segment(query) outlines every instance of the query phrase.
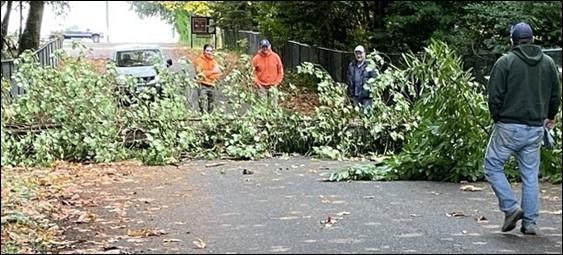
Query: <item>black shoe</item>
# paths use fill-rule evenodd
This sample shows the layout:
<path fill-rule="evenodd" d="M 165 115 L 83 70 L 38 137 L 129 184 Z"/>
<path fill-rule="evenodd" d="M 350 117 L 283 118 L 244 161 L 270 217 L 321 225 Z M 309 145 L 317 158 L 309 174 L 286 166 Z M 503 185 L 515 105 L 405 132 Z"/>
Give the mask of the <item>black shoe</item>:
<path fill-rule="evenodd" d="M 522 224 L 520 231 L 525 235 L 537 235 L 537 226 L 534 224 Z"/>
<path fill-rule="evenodd" d="M 523 218 L 523 211 L 519 208 L 517 209 L 511 213 L 507 213 L 505 216 L 505 218 L 504 223 L 501 230 L 503 231 L 501 232 L 507 232 L 513 230 L 516 226 L 517 221 Z"/>

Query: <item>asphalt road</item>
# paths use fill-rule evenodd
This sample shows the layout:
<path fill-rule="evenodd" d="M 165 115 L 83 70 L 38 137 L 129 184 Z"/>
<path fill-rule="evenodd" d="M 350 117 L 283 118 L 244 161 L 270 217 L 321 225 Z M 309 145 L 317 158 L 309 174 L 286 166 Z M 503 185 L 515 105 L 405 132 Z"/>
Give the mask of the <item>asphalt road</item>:
<path fill-rule="evenodd" d="M 333 169 L 358 162 L 319 161 L 298 157 L 287 160 L 273 159 L 254 161 L 215 161 L 211 162 L 197 161 L 187 163 L 178 167 L 150 168 L 129 177 L 133 180 L 127 184 L 108 186 L 93 190 L 92 194 L 103 192 L 120 195 L 133 194 L 128 201 L 141 198 L 142 202 L 150 199 L 150 204 L 130 205 L 127 210 L 128 228 L 164 229 L 167 235 L 144 238 L 139 244 L 120 240 L 113 244 L 121 249 L 137 253 L 366 253 L 491 253 L 495 254 L 516 253 L 561 253 L 561 186 L 542 183 L 542 202 L 539 224 L 541 233 L 537 236 L 524 236 L 516 229 L 508 233 L 500 233 L 503 215 L 497 208 L 497 201 L 487 183 L 470 183 L 484 190 L 474 192 L 460 191 L 461 184 L 419 181 L 375 182 L 362 181 L 334 183 L 323 181 Z M 110 219 L 112 207 L 94 210 L 104 218 Z M 204 249 L 197 249 L 193 242 L 200 240 L 206 244 Z M 208 165 L 217 162 L 226 163 L 218 166 Z M 513 188 L 519 195 L 519 183 Z M 465 216 L 453 217 L 454 212 Z M 243 174 L 245 169 L 253 174 Z"/>

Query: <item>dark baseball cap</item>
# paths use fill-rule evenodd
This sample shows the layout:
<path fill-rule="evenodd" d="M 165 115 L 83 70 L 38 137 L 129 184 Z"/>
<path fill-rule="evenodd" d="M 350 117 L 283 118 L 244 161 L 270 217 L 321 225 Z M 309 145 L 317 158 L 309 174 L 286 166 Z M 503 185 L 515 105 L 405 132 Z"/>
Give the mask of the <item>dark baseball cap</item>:
<path fill-rule="evenodd" d="M 260 47 L 269 47 L 271 45 L 269 41 L 266 39 L 264 39 L 260 41 Z"/>
<path fill-rule="evenodd" d="M 533 37 L 533 33 L 532 29 L 529 24 L 522 22 L 511 27 L 511 38 L 514 40 L 522 39 L 531 38 Z"/>

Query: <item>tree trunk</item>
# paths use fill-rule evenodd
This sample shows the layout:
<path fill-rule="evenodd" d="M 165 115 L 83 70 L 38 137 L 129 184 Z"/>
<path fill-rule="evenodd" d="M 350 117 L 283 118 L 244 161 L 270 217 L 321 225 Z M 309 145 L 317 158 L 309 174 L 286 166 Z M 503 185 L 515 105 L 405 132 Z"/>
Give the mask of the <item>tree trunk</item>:
<path fill-rule="evenodd" d="M 389 6 L 392 1 L 386 0 L 380 0 L 382 1 L 378 1 L 378 14 L 374 16 L 376 17 L 375 22 L 375 27 L 378 28 L 383 28 L 385 25 L 384 20 L 385 22 L 385 9 Z"/>
<path fill-rule="evenodd" d="M 363 1 L 363 8 L 362 8 L 364 12 L 364 25 L 366 26 L 365 29 L 368 29 L 369 32 L 370 26 L 370 7 L 368 1 Z"/>
<path fill-rule="evenodd" d="M 4 48 L 4 41 L 6 37 L 8 30 L 8 28 L 10 16 L 13 1 L 7 1 L 6 4 L 7 4 L 6 8 L 6 12 L 3 17 L 1 24 L 1 35 L 0 50 L 3 50 Z"/>
<path fill-rule="evenodd" d="M 21 37 L 19 41 L 18 51 L 18 55 L 27 49 L 37 50 L 40 45 L 40 36 L 42 19 L 44 8 L 45 1 L 31 1 L 25 28 Z"/>

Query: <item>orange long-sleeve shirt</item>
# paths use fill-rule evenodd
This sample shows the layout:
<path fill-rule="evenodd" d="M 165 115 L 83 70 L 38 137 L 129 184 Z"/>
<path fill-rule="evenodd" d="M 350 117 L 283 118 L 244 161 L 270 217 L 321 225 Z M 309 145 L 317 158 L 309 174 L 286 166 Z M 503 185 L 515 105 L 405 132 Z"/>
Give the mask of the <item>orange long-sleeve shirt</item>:
<path fill-rule="evenodd" d="M 206 56 L 202 53 L 194 62 L 194 66 L 197 74 L 202 73 L 204 77 L 198 76 L 198 82 L 202 83 L 209 86 L 214 86 L 216 81 L 220 76 L 221 74 L 219 70 L 217 62 L 213 59 Z"/>
<path fill-rule="evenodd" d="M 265 53 L 259 53 L 253 57 L 252 61 L 252 65 L 254 69 L 255 81 L 258 85 L 266 87 L 276 86 L 282 81 L 284 74 L 283 66 L 280 58 L 278 54 L 270 50 Z"/>

